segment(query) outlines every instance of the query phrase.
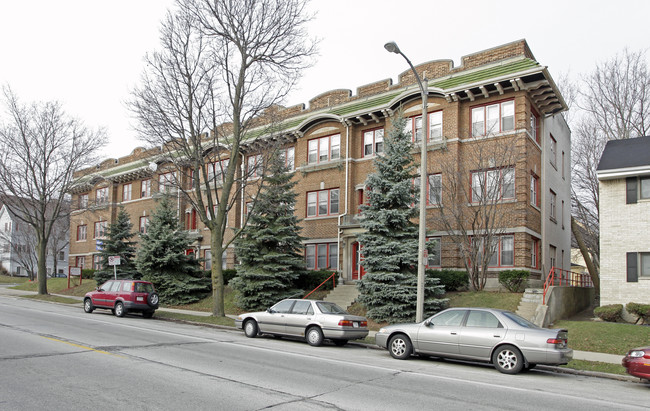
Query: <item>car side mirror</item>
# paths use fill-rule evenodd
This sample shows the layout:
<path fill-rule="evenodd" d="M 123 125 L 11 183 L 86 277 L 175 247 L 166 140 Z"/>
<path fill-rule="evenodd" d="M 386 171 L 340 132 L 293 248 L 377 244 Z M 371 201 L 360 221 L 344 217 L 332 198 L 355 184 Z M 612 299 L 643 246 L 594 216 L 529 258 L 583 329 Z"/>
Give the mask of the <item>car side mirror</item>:
<path fill-rule="evenodd" d="M 97 291 L 104 291 L 98 286 L 94 289 Z"/>
<path fill-rule="evenodd" d="M 433 325 L 431 321 L 429 320 L 425 320 L 424 323 L 424 325 L 428 327 Z"/>
<path fill-rule="evenodd" d="M 275 312 L 272 308 L 267 308 L 266 312 L 272 314 Z"/>

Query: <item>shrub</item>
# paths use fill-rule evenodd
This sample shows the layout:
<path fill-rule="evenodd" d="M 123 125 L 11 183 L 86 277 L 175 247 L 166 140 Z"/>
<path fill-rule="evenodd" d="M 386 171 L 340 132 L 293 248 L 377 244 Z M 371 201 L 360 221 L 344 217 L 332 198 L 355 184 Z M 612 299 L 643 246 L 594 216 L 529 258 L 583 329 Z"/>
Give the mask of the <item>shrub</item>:
<path fill-rule="evenodd" d="M 315 270 L 307 270 L 300 275 L 296 281 L 295 287 L 302 290 L 306 293 L 310 292 L 317 287 L 324 281 L 333 274 L 333 271 L 325 270 L 313 271 Z M 333 289 L 333 284 L 332 279 L 329 280 L 318 289 L 320 290 L 329 290 Z M 338 281 L 338 276 L 334 276 L 335 281 Z"/>
<path fill-rule="evenodd" d="M 505 288 L 511 292 L 519 292 L 521 288 L 529 278 L 530 274 L 529 270 L 507 270 L 499 272 L 499 283 L 503 285 Z"/>
<path fill-rule="evenodd" d="M 635 324 L 641 321 L 641 324 L 645 324 L 650 317 L 650 304 L 646 304 L 636 303 L 631 302 L 626 305 L 626 309 L 629 313 L 638 316 L 637 320 Z"/>
<path fill-rule="evenodd" d="M 82 269 L 82 278 L 85 279 L 94 279 L 94 275 L 95 271 L 94 269 Z M 102 284 L 97 284 L 100 285 Z"/>
<path fill-rule="evenodd" d="M 614 304 L 608 305 L 598 307 L 594 309 L 594 314 L 604 321 L 610 322 L 614 322 L 621 321 L 622 317 L 623 305 L 621 304 Z"/>
<path fill-rule="evenodd" d="M 426 271 L 427 277 L 439 278 L 440 284 L 444 286 L 446 292 L 459 290 L 466 289 L 469 285 L 469 276 L 467 271 L 446 269 L 434 270 L 431 269 Z"/>

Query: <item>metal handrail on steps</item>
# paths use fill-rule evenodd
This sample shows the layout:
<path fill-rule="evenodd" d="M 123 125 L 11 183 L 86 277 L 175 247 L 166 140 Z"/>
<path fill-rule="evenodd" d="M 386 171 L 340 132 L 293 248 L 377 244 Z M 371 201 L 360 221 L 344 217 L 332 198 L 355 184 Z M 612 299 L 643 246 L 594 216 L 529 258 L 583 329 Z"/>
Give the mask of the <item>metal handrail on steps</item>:
<path fill-rule="evenodd" d="M 333 288 L 337 287 L 336 286 L 336 281 L 333 277 L 338 273 L 336 272 L 335 271 L 332 275 L 325 280 L 318 286 L 309 293 L 302 298 L 305 299 L 328 281 L 331 279 L 332 279 L 333 283 Z"/>
<path fill-rule="evenodd" d="M 545 281 L 543 289 L 543 298 L 542 303 L 546 305 L 546 296 L 548 289 L 552 286 L 581 287 L 593 288 L 593 283 L 589 274 L 584 274 L 562 269 L 557 267 L 552 267 Z"/>

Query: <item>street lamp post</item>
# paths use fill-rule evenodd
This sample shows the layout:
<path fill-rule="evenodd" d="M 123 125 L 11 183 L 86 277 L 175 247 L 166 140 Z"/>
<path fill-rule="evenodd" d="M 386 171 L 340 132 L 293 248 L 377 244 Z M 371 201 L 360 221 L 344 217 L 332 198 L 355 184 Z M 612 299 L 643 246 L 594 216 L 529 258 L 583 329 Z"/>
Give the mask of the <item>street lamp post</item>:
<path fill-rule="evenodd" d="M 420 178 L 419 223 L 418 258 L 417 289 L 416 312 L 416 322 L 423 322 L 424 310 L 425 265 L 426 239 L 426 191 L 428 179 L 427 176 L 427 151 L 428 129 L 428 83 L 423 83 L 411 62 L 401 51 L 395 42 L 390 42 L 383 45 L 388 52 L 399 54 L 407 61 L 415 77 L 420 88 L 422 103 L 422 122 Z"/>

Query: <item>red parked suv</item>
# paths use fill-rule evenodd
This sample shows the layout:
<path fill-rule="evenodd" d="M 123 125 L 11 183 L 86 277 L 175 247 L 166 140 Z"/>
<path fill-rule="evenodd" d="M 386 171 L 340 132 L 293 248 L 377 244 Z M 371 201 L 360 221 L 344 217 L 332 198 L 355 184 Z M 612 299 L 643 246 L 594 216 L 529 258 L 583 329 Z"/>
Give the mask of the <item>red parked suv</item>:
<path fill-rule="evenodd" d="M 138 280 L 123 280 L 109 280 L 95 290 L 87 293 L 84 298 L 84 312 L 89 313 L 98 308 L 109 309 L 118 317 L 123 317 L 128 312 L 142 312 L 144 318 L 151 318 L 158 307 L 159 301 L 159 296 L 155 291 L 152 283 Z"/>

